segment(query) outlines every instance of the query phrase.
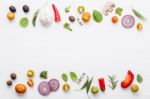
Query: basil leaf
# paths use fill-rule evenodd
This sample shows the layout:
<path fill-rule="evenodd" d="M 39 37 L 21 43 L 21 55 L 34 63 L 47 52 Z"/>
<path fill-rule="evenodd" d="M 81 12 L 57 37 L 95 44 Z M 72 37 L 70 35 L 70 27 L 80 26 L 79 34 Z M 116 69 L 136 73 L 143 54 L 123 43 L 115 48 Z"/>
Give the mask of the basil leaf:
<path fill-rule="evenodd" d="M 66 82 L 68 81 L 68 77 L 67 74 L 63 73 L 62 75 L 62 79 Z"/>
<path fill-rule="evenodd" d="M 77 81 L 78 77 L 77 77 L 76 73 L 72 72 L 70 72 L 70 76 L 73 81 Z"/>
<path fill-rule="evenodd" d="M 143 79 L 141 75 L 139 73 L 137 76 L 137 82 L 142 83 L 143 81 Z"/>

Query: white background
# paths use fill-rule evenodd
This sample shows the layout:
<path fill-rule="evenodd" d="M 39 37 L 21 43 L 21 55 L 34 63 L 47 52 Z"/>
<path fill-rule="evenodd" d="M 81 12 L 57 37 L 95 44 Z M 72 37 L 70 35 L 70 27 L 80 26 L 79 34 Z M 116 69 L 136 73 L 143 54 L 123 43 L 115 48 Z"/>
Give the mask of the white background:
<path fill-rule="evenodd" d="M 111 18 L 114 14 L 114 12 L 109 16 L 104 18 L 103 22 L 100 24 L 95 23 L 93 20 L 89 23 L 83 26 L 76 23 L 72 24 L 73 32 L 70 32 L 62 28 L 63 23 L 67 21 L 68 16 L 71 15 L 79 16 L 76 11 L 77 5 L 84 5 L 87 11 L 92 12 L 93 8 L 101 11 L 104 4 L 108 1 L 115 1 L 117 7 L 121 6 L 124 10 L 123 15 L 128 14 L 133 14 L 130 7 L 133 7 L 137 9 L 141 12 L 148 18 L 150 17 L 150 11 L 149 0 L 55 0 L 49 1 L 49 11 L 53 13 L 53 11 L 51 7 L 51 3 L 55 3 L 59 10 L 61 14 L 62 18 L 62 22 L 56 24 L 54 21 L 51 26 L 46 28 L 40 25 L 38 20 L 36 29 L 32 27 L 31 20 L 36 9 L 40 8 L 48 0 L 1 0 L 0 3 L 0 68 L 0 98 L 11 99 L 33 99 L 43 99 L 47 97 L 43 97 L 38 93 L 37 88 L 38 83 L 42 81 L 38 76 L 41 70 L 49 70 L 49 78 L 55 78 L 60 79 L 61 84 L 64 84 L 60 77 L 62 72 L 68 73 L 71 71 L 76 71 L 79 75 L 85 72 L 90 76 L 94 75 L 95 79 L 94 80 L 93 85 L 98 85 L 97 78 L 100 77 L 105 77 L 107 82 L 107 76 L 112 74 L 116 74 L 121 82 L 129 68 L 136 74 L 140 73 L 144 78 L 144 82 L 140 86 L 140 90 L 138 94 L 133 94 L 129 89 L 125 90 L 121 89 L 119 84 L 115 91 L 113 91 L 107 87 L 106 92 L 102 93 L 100 92 L 98 96 L 94 97 L 95 96 L 90 95 L 92 99 L 107 99 L 111 98 L 120 99 L 150 99 L 150 75 L 149 71 L 150 61 L 150 26 L 149 21 L 143 22 L 136 18 L 136 22 L 142 22 L 144 27 L 143 32 L 138 32 L 135 27 L 129 30 L 125 29 L 121 26 L 120 22 L 115 25 L 111 23 Z M 37 74 L 35 78 L 35 86 L 33 89 L 29 88 L 26 94 L 22 96 L 18 96 L 15 92 L 13 85 L 11 89 L 6 86 L 6 81 L 10 79 L 8 75 L 12 72 L 16 72 L 18 75 L 18 79 L 14 82 L 14 86 L 17 83 L 26 83 L 26 71 L 31 68 L 34 69 Z M 77 92 L 73 90 L 78 88 L 74 83 L 70 82 L 73 88 L 69 93 L 65 94 L 61 89 L 57 92 L 50 95 L 49 94 L 48 98 L 55 99 L 75 99 L 79 98 L 84 99 L 88 99 L 85 91 Z M 14 5 L 17 9 L 16 18 L 13 22 L 9 22 L 6 17 L 7 12 L 10 5 Z M 27 16 L 30 20 L 30 26 L 24 29 L 19 26 L 19 22 L 20 18 Z M 24 14 L 22 10 L 23 4 L 28 4 L 31 10 L 30 10 L 29 14 Z M 71 13 L 67 15 L 64 11 L 64 8 L 69 5 L 72 5 Z M 137 83 L 135 79 L 135 83 Z"/>

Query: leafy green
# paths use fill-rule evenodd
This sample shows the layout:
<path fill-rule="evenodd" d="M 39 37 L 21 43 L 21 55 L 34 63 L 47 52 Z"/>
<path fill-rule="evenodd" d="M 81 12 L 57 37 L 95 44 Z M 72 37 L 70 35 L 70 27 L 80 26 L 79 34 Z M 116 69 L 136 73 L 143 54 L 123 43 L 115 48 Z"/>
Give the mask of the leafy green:
<path fill-rule="evenodd" d="M 24 17 L 22 18 L 21 18 L 20 22 L 20 26 L 23 27 L 27 27 L 29 23 L 29 22 L 28 18 Z"/>
<path fill-rule="evenodd" d="M 66 13 L 70 12 L 71 6 L 67 6 L 65 9 L 65 12 L 68 12 Z"/>
<path fill-rule="evenodd" d="M 62 79 L 66 82 L 68 81 L 68 77 L 67 74 L 63 73 L 62 75 Z"/>
<path fill-rule="evenodd" d="M 75 72 L 70 72 L 70 76 L 73 81 L 77 81 L 78 78 Z"/>
<path fill-rule="evenodd" d="M 72 30 L 69 23 L 65 23 L 64 26 L 64 28 L 70 30 L 68 31 L 72 31 Z"/>
<path fill-rule="evenodd" d="M 93 17 L 94 21 L 99 23 L 102 22 L 103 18 L 102 14 L 98 11 L 97 10 L 93 10 Z"/>
<path fill-rule="evenodd" d="M 39 13 L 40 9 L 39 9 L 35 11 L 32 21 L 32 24 L 35 28 L 36 24 L 36 20 Z"/>
<path fill-rule="evenodd" d="M 114 75 L 112 76 L 108 76 L 109 80 L 109 82 L 112 84 L 107 86 L 111 87 L 110 88 L 114 90 L 117 86 L 118 80 L 116 80 L 116 76 Z"/>
<path fill-rule="evenodd" d="M 137 82 L 142 83 L 143 81 L 143 79 L 141 75 L 139 73 L 137 76 Z"/>
<path fill-rule="evenodd" d="M 47 71 L 43 71 L 40 73 L 40 77 L 46 79 L 47 79 L 48 75 L 47 77 L 48 72 Z"/>
<path fill-rule="evenodd" d="M 120 16 L 121 16 L 123 9 L 120 7 L 116 8 L 116 9 L 115 13 L 119 15 Z"/>

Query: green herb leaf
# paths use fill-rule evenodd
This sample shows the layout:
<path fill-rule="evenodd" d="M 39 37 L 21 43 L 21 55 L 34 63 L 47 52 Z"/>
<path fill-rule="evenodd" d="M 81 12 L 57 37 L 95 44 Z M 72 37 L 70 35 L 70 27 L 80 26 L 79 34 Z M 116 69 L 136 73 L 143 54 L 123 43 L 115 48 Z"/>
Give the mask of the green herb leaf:
<path fill-rule="evenodd" d="M 143 81 L 143 79 L 141 75 L 139 73 L 137 76 L 137 81 L 140 83 L 144 82 Z"/>
<path fill-rule="evenodd" d="M 68 81 L 68 77 L 67 74 L 63 73 L 62 75 L 62 79 L 66 82 Z"/>
<path fill-rule="evenodd" d="M 97 10 L 93 10 L 93 17 L 94 21 L 99 23 L 102 22 L 103 18 L 102 14 L 98 11 Z"/>
<path fill-rule="evenodd" d="M 34 14 L 32 21 L 32 24 L 35 28 L 36 24 L 36 20 L 40 10 L 39 8 Z"/>
<path fill-rule="evenodd" d="M 111 87 L 110 88 L 114 90 L 117 86 L 117 84 L 119 81 L 115 79 L 118 78 L 114 75 L 110 76 L 108 76 L 109 80 L 109 82 L 112 84 L 107 86 Z"/>
<path fill-rule="evenodd" d="M 86 82 L 84 84 L 81 88 L 81 90 L 82 90 L 87 87 L 87 86 L 89 82 L 89 78 L 87 78 Z"/>
<path fill-rule="evenodd" d="M 21 18 L 20 22 L 20 26 L 25 28 L 26 27 L 28 26 L 29 22 L 28 18 L 24 17 L 22 18 Z"/>
<path fill-rule="evenodd" d="M 88 83 L 86 89 L 87 94 L 88 94 L 92 83 L 94 77 L 92 77 Z"/>
<path fill-rule="evenodd" d="M 77 81 L 78 78 L 75 72 L 70 72 L 70 76 L 73 81 Z"/>
<path fill-rule="evenodd" d="M 134 9 L 132 9 L 133 12 L 139 19 L 144 20 L 146 19 L 143 15 L 136 10 Z"/>
<path fill-rule="evenodd" d="M 117 8 L 116 9 L 115 13 L 119 15 L 120 16 L 121 16 L 123 9 L 119 7 Z"/>
<path fill-rule="evenodd" d="M 40 77 L 46 79 L 47 79 L 48 76 L 47 75 L 48 72 L 47 71 L 43 71 L 40 73 Z"/>
<path fill-rule="evenodd" d="M 70 30 L 68 31 L 72 31 L 72 30 L 69 23 L 64 23 L 64 28 Z"/>
<path fill-rule="evenodd" d="M 71 6 L 67 6 L 65 9 L 65 12 L 68 12 L 66 13 L 70 12 Z"/>

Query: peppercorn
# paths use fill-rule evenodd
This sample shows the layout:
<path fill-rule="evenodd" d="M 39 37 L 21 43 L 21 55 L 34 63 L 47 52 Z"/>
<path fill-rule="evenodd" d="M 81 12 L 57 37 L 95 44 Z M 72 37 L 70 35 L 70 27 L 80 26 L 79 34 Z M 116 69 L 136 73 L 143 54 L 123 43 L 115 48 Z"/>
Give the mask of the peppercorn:
<path fill-rule="evenodd" d="M 14 13 L 16 12 L 16 10 L 15 6 L 11 6 L 10 5 L 9 10 Z"/>
<path fill-rule="evenodd" d="M 29 12 L 29 6 L 28 5 L 24 5 L 23 7 L 23 11 L 26 13 Z"/>
<path fill-rule="evenodd" d="M 10 80 L 8 80 L 7 83 L 8 86 L 11 86 L 12 85 L 12 81 Z"/>
<path fill-rule="evenodd" d="M 75 17 L 73 16 L 69 16 L 69 20 L 70 22 L 74 22 L 75 21 Z"/>
<path fill-rule="evenodd" d="M 12 80 L 15 80 L 17 77 L 18 76 L 14 73 L 13 72 L 10 76 Z"/>

